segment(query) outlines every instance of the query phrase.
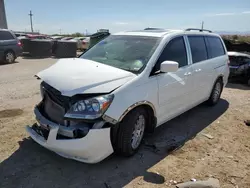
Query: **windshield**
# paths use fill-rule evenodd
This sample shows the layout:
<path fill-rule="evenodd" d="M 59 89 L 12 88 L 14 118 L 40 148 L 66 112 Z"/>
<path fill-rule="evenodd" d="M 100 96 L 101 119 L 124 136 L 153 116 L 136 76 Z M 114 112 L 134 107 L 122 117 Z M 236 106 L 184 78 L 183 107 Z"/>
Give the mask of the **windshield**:
<path fill-rule="evenodd" d="M 137 73 L 143 70 L 153 53 L 157 46 L 160 38 L 156 37 L 140 36 L 129 36 L 115 35 L 111 35 L 94 46 L 85 53 L 80 56 L 80 58 L 91 60 L 111 66 L 132 72 Z"/>

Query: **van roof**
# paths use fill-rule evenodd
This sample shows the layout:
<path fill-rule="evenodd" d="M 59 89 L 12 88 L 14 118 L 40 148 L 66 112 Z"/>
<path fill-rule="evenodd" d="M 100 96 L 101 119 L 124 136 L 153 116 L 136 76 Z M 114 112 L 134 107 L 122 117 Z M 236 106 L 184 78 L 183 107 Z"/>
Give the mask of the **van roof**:
<path fill-rule="evenodd" d="M 214 36 L 218 36 L 220 35 L 210 32 L 212 31 L 207 32 L 203 32 L 202 30 L 197 29 L 177 30 L 172 29 L 152 28 L 146 28 L 145 30 L 141 30 L 129 31 L 121 32 L 113 34 L 114 35 L 123 35 L 140 36 L 147 36 L 158 37 L 162 37 L 166 35 L 171 33 L 172 35 L 173 33 L 180 34 L 186 34 L 203 35 Z M 209 30 L 205 30 L 203 31 L 207 31 Z"/>

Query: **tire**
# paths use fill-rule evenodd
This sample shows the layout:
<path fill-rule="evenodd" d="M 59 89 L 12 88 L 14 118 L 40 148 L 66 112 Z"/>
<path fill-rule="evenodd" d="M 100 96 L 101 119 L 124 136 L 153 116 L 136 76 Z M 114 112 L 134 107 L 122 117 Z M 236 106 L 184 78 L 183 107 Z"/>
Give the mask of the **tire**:
<path fill-rule="evenodd" d="M 223 89 L 223 83 L 221 79 L 218 79 L 215 83 L 211 93 L 210 97 L 207 102 L 210 106 L 213 106 L 217 104 L 220 99 L 221 94 Z"/>
<path fill-rule="evenodd" d="M 148 118 L 147 113 L 143 108 L 139 107 L 132 111 L 127 114 L 119 125 L 119 127 L 117 133 L 115 137 L 116 138 L 113 142 L 115 152 L 119 155 L 128 157 L 134 155 L 138 150 L 141 144 L 141 142 L 143 138 L 148 121 L 147 116 Z M 135 130 L 136 128 L 137 126 L 137 130 Z"/>
<path fill-rule="evenodd" d="M 14 52 L 10 50 L 10 51 L 5 52 L 4 57 L 4 62 L 11 63 L 13 63 L 15 61 L 16 57 Z"/>

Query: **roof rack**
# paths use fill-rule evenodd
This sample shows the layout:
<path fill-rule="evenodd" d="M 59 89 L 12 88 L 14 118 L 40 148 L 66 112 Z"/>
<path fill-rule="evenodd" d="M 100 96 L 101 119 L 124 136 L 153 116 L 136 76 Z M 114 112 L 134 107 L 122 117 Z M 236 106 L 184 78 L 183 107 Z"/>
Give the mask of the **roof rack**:
<path fill-rule="evenodd" d="M 191 30 L 203 32 L 204 31 L 211 33 L 213 32 L 211 30 L 203 29 L 192 28 L 188 28 L 184 30 L 187 31 L 193 31 Z"/>

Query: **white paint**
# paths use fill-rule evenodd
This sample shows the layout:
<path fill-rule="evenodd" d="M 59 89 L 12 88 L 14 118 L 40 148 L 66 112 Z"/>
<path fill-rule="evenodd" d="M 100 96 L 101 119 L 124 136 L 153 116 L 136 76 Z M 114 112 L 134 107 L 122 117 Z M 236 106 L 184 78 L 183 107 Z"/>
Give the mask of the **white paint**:
<path fill-rule="evenodd" d="M 165 62 L 161 63 L 161 67 L 160 68 L 161 72 L 166 72 L 164 73 L 171 72 L 176 72 L 178 70 L 178 66 L 179 66 L 177 62 L 171 61 L 163 61 Z"/>
<path fill-rule="evenodd" d="M 37 74 L 37 76 L 50 85 L 60 91 L 61 91 L 62 95 L 68 96 L 72 96 L 76 94 L 85 93 L 107 93 L 111 91 L 124 84 L 135 77 L 136 75 L 124 70 L 89 60 L 78 58 L 71 58 L 69 59 L 60 59 L 58 62 L 47 69 L 42 71 Z"/>
<path fill-rule="evenodd" d="M 138 76 L 129 72 L 96 62 L 77 58 L 60 60 L 54 65 L 38 74 L 39 77 L 53 87 L 60 91 L 63 95 L 70 96 L 82 93 L 103 93 L 112 92 L 114 98 L 105 115 L 119 122 L 130 107 L 141 102 L 145 105 L 145 101 L 153 106 L 157 120 L 157 126 L 158 126 L 208 99 L 212 90 L 214 83 L 219 76 L 223 76 L 224 87 L 226 85 L 229 73 L 228 62 L 228 54 L 194 64 L 193 65 L 191 51 L 186 35 L 216 36 L 219 37 L 217 34 L 204 32 L 176 31 L 172 30 L 161 33 L 157 32 L 135 32 L 119 33 L 116 35 L 126 35 L 157 36 L 162 38 L 158 46 L 142 72 Z M 50 132 L 48 141 L 46 141 L 29 128 L 26 129 L 34 140 L 43 146 L 58 153 L 63 156 L 85 162 L 92 163 L 98 162 L 111 154 L 113 150 L 110 139 L 110 129 L 91 129 L 87 135 L 81 139 L 59 140 L 55 139 L 58 130 L 55 126 Z M 155 75 L 151 75 L 151 71 L 163 50 L 170 40 L 179 36 L 185 37 L 184 38 L 188 60 L 188 65 L 180 68 L 175 72 L 162 73 Z"/>
<path fill-rule="evenodd" d="M 37 134 L 37 133 L 27 125 L 26 130 L 32 138 L 35 141 L 42 146 L 64 157 L 88 163 L 95 163 L 99 162 L 104 159 L 108 156 L 113 153 L 112 145 L 110 139 L 110 128 L 100 129 L 94 129 L 90 130 L 88 134 L 84 137 L 79 139 L 65 139 L 57 140 L 56 138 L 59 126 L 55 127 L 51 127 L 48 139 L 46 140 L 41 136 Z"/>

